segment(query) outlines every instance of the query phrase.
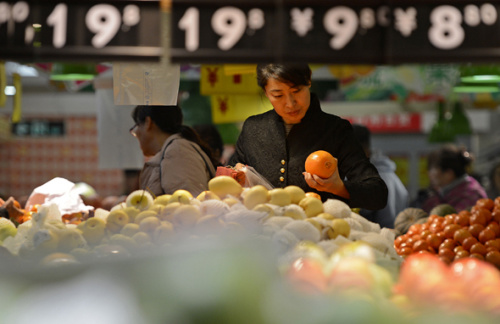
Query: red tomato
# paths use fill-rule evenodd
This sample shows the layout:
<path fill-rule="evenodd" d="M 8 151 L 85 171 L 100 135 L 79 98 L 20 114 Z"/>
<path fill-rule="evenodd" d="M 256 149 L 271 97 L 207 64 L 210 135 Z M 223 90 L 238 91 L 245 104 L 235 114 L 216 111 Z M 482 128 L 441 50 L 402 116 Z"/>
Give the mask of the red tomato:
<path fill-rule="evenodd" d="M 469 232 L 468 228 L 461 228 L 456 231 L 455 232 L 453 237 L 455 241 L 459 242 L 461 245 L 467 237 L 471 237 L 473 235 Z"/>
<path fill-rule="evenodd" d="M 465 250 L 470 251 L 471 247 L 475 244 L 479 242 L 478 241 L 475 237 L 472 236 L 467 238 L 463 241 L 462 245 Z"/>
<path fill-rule="evenodd" d="M 484 243 L 483 244 L 488 241 L 492 240 L 496 238 L 496 235 L 494 231 L 488 228 L 485 228 L 484 230 L 480 232 L 479 237 L 478 237 L 480 242 Z"/>
<path fill-rule="evenodd" d="M 443 230 L 446 238 L 450 238 L 450 239 L 454 237 L 454 233 L 461 228 L 461 226 L 456 224 L 448 224 L 450 225 L 446 225 Z"/>
<path fill-rule="evenodd" d="M 494 202 L 492 199 L 488 198 L 480 198 L 482 199 L 478 199 L 475 205 L 475 206 L 480 208 L 484 208 L 490 211 L 492 211 L 494 207 Z"/>
<path fill-rule="evenodd" d="M 469 231 L 474 237 L 478 238 L 481 231 L 484 230 L 485 226 L 480 224 L 473 224 L 469 226 Z"/>

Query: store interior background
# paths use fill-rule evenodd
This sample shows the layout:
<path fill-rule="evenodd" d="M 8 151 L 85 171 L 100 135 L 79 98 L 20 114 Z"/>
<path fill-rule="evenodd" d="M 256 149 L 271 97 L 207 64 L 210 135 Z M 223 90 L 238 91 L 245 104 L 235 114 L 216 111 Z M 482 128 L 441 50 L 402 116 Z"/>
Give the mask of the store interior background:
<path fill-rule="evenodd" d="M 486 92 L 454 93 L 452 89 L 460 83 L 460 77 L 472 66 L 487 69 L 488 73 L 500 74 L 500 65 L 447 64 L 437 65 L 367 66 L 313 65 L 313 92 L 318 93 L 324 110 L 351 120 L 376 126 L 372 136 L 372 147 L 381 150 L 397 163 L 397 173 L 414 199 L 419 189 L 428 185 L 425 167 L 426 153 L 443 143 L 429 142 L 429 135 L 437 119 L 439 101 L 444 99 L 444 107 L 451 113 L 455 102 L 461 103 L 473 131 L 470 135 L 456 135 L 453 141 L 466 146 L 476 157 L 472 172 L 481 179 L 485 178 L 493 164 L 500 160 L 500 108 L 500 90 Z M 100 167 L 99 156 L 103 154 L 103 147 L 99 145 L 98 94 L 96 80 L 112 81 L 112 63 L 96 64 L 98 74 L 93 81 L 55 81 L 50 79 L 51 64 L 25 64 L 6 61 L 6 101 L 0 108 L 0 195 L 24 196 L 30 194 L 32 190 L 57 176 L 76 182 L 87 182 L 102 196 L 125 194 L 124 168 Z M 199 94 L 203 82 L 201 74 L 203 65 L 182 65 L 179 102 L 185 116 L 185 125 L 215 124 L 224 139 L 226 158 L 230 155 L 242 122 L 253 111 L 245 106 L 246 98 L 224 102 L 224 109 L 232 109 L 231 102 L 238 102 L 236 114 L 221 120 L 221 100 L 211 95 Z M 22 136 L 22 128 L 14 131 L 11 119 L 16 102 L 12 89 L 14 72 L 21 76 L 21 122 L 31 122 L 31 134 Z M 133 123 L 129 107 L 125 117 L 108 127 L 116 132 L 114 136 L 125 139 L 136 155 L 140 146 L 127 131 Z M 395 131 L 392 123 L 407 115 L 417 116 L 418 122 L 406 130 L 400 122 L 395 122 L 400 129 Z M 40 130 L 44 135 L 36 135 L 36 127 L 47 127 L 55 125 L 52 135 L 46 135 L 47 129 Z M 138 168 L 141 162 L 136 159 L 130 163 Z M 63 131 L 59 135 L 57 127 L 62 125 Z M 112 86 L 108 86 L 107 92 L 112 94 Z M 251 96 L 260 98 L 260 94 L 256 93 Z M 234 74 L 227 77 L 234 79 Z"/>

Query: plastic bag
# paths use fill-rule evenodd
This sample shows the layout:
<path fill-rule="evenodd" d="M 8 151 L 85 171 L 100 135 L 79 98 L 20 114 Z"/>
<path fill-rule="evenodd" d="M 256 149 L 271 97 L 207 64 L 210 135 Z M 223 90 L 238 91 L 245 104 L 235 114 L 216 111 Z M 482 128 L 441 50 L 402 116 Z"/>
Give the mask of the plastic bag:
<path fill-rule="evenodd" d="M 229 176 L 233 178 L 243 187 L 251 187 L 257 185 L 262 185 L 269 190 L 274 188 L 270 183 L 251 166 L 245 166 L 238 168 L 230 166 L 224 167 L 218 167 L 216 172 L 216 176 L 224 175 Z"/>

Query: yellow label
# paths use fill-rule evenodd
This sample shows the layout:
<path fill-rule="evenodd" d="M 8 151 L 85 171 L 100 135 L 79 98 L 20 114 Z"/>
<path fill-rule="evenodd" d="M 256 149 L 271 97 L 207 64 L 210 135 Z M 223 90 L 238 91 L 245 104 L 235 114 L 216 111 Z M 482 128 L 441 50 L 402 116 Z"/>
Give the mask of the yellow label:
<path fill-rule="evenodd" d="M 230 71 L 226 74 L 225 69 L 223 65 L 202 65 L 200 73 L 200 92 L 202 95 L 223 94 L 257 94 L 260 92 L 260 88 L 258 87 L 255 74 L 245 73 L 239 74 L 235 72 L 243 72 L 247 70 L 241 69 L 239 70 L 234 67 L 229 67 Z"/>
<path fill-rule="evenodd" d="M 269 101 L 265 96 L 257 95 L 229 95 L 226 94 L 222 95 L 211 95 L 212 119 L 214 123 L 230 123 L 243 121 L 250 116 L 265 112 L 273 108 Z"/>

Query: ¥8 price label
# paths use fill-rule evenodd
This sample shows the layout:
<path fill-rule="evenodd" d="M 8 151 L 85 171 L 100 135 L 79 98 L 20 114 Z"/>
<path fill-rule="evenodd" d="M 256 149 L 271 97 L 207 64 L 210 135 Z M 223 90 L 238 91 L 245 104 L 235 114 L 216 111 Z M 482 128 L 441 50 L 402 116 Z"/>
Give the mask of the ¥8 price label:
<path fill-rule="evenodd" d="M 60 50 L 57 55 L 62 58 L 88 54 L 97 57 L 100 53 L 108 56 L 121 55 L 117 49 L 128 47 L 127 51 L 134 52 L 131 48 L 145 46 L 159 47 L 161 43 L 160 35 L 161 25 L 158 1 L 111 1 L 104 3 L 96 1 L 84 1 L 80 0 L 68 1 L 40 0 L 36 1 L 0 1 L 0 42 L 6 53 L 13 53 L 17 50 L 31 48 L 38 57 L 47 53 L 53 54 L 55 50 Z M 108 51 L 111 47 L 115 53 Z"/>

